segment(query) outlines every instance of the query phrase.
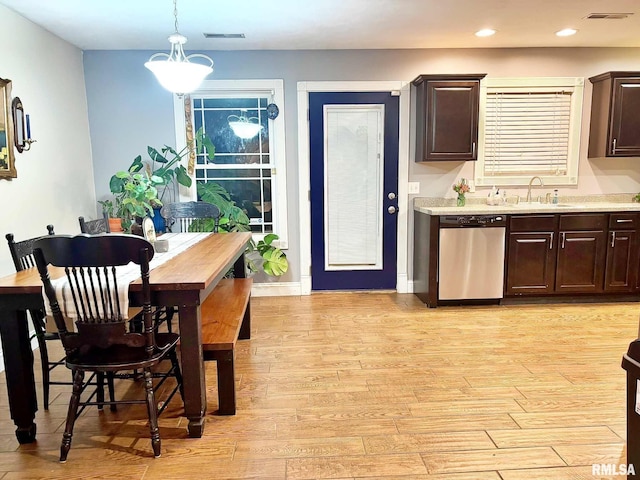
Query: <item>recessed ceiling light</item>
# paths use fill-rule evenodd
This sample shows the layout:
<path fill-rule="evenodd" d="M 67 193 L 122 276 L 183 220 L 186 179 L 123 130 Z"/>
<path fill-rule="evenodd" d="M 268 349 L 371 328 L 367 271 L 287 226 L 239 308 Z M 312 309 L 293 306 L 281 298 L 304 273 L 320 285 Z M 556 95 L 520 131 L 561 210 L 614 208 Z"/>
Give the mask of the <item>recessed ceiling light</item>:
<path fill-rule="evenodd" d="M 483 29 L 476 32 L 475 35 L 479 37 L 486 37 L 494 35 L 496 32 L 495 30 L 491 29 Z"/>
<path fill-rule="evenodd" d="M 573 35 L 577 33 L 577 30 L 571 28 L 567 28 L 556 32 L 556 35 L 562 37 L 569 36 Z"/>

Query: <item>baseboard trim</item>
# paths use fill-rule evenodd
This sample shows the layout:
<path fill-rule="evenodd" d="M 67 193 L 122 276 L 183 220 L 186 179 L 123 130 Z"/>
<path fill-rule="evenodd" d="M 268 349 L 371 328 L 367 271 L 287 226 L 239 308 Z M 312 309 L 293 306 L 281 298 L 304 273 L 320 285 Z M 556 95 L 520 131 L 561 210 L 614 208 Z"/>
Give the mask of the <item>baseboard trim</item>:
<path fill-rule="evenodd" d="M 303 295 L 301 283 L 295 282 L 276 282 L 272 283 L 267 282 L 263 283 L 254 283 L 253 285 L 251 294 L 256 297 L 263 296 L 298 296 Z"/>

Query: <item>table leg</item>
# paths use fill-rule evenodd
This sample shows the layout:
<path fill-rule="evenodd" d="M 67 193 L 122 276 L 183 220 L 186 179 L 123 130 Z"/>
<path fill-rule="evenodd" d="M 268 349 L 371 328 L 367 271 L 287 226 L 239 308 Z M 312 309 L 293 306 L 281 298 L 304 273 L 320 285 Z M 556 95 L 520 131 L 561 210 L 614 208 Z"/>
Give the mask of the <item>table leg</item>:
<path fill-rule="evenodd" d="M 243 253 L 234 263 L 233 270 L 234 268 L 234 277 L 237 278 L 246 278 L 246 265 L 245 254 Z"/>
<path fill-rule="evenodd" d="M 203 358 L 200 310 L 199 306 L 179 306 L 180 346 L 184 395 L 184 405 L 185 415 L 189 421 L 188 428 L 190 437 L 198 438 L 202 436 L 204 429 L 204 418 L 206 411 L 206 383 Z"/>
<path fill-rule="evenodd" d="M 33 367 L 34 359 L 29 340 L 27 317 L 25 311 L 3 310 L 0 314 L 0 334 L 11 417 L 17 427 L 15 434 L 20 444 L 35 442 L 36 434 L 35 413 L 37 409 L 37 402 Z"/>

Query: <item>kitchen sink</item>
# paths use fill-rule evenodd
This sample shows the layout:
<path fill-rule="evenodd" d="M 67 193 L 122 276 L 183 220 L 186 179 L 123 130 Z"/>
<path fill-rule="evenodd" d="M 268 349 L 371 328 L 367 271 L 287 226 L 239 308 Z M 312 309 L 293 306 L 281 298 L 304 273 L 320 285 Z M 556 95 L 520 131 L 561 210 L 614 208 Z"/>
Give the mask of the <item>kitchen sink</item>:
<path fill-rule="evenodd" d="M 562 203 L 556 204 L 550 203 L 528 202 L 521 202 L 512 206 L 521 208 L 530 209 L 540 209 L 571 208 L 581 208 L 585 205 L 577 204 Z"/>

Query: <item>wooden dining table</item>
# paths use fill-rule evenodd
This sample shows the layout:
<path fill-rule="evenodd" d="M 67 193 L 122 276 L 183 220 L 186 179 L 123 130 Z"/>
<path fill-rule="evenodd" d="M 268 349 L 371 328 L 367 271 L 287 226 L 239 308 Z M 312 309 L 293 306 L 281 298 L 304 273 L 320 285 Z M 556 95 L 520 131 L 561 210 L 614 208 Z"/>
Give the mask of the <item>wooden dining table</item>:
<path fill-rule="evenodd" d="M 250 232 L 212 234 L 152 270 L 150 274 L 151 304 L 160 307 L 177 307 L 179 317 L 180 345 L 184 395 L 184 413 L 188 420 L 188 433 L 190 437 L 201 437 L 204 431 L 206 408 L 206 385 L 202 346 L 200 305 L 232 267 L 235 278 L 246 277 L 244 253 L 251 238 Z M 11 416 L 16 426 L 16 437 L 20 443 L 30 443 L 36 439 L 35 414 L 37 410 L 36 392 L 33 367 L 34 359 L 30 342 L 26 311 L 31 308 L 43 308 L 42 283 L 36 268 L 32 268 L 0 278 L 0 334 Z M 140 279 L 131 283 L 129 290 L 130 306 L 138 306 L 142 304 Z"/>

